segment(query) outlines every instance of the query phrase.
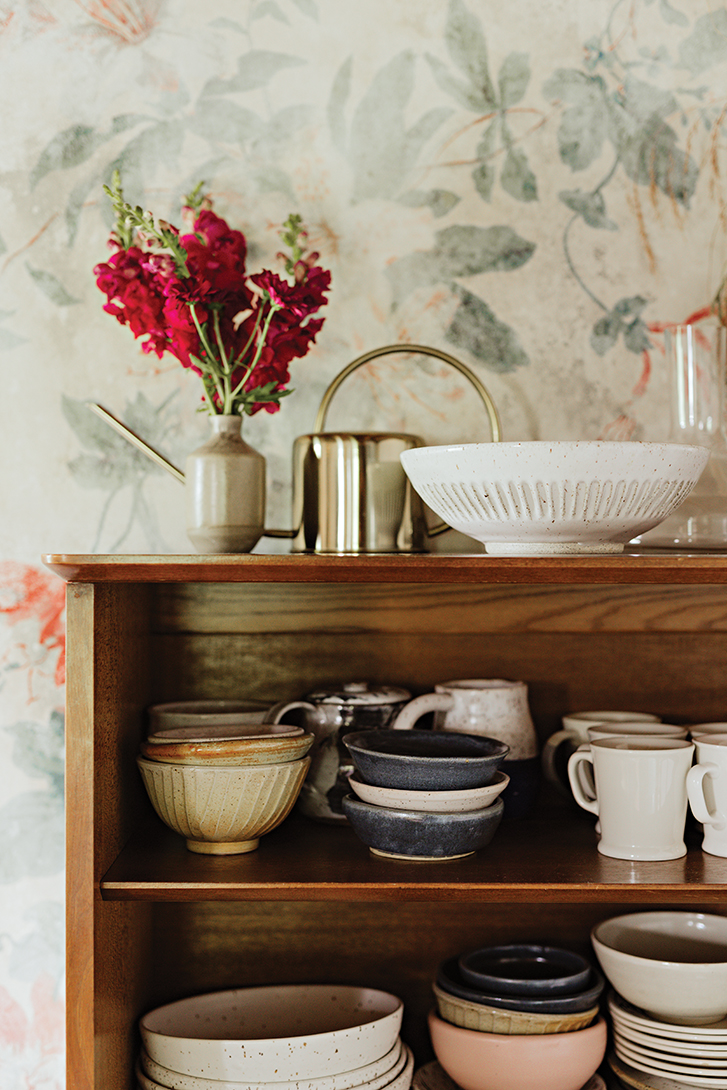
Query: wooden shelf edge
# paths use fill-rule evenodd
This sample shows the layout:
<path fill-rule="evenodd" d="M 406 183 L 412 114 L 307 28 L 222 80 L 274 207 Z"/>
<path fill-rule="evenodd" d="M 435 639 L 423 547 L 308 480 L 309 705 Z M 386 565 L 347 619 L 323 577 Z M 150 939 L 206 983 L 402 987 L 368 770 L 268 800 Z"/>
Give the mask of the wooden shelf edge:
<path fill-rule="evenodd" d="M 43 564 L 68 583 L 171 583 L 200 582 L 283 583 L 287 582 L 418 583 L 631 584 L 716 584 L 727 583 L 727 551 L 693 554 L 644 550 L 606 556 L 493 557 L 482 554 L 379 554 L 351 555 L 298 554 L 284 555 L 145 555 L 43 554 Z"/>

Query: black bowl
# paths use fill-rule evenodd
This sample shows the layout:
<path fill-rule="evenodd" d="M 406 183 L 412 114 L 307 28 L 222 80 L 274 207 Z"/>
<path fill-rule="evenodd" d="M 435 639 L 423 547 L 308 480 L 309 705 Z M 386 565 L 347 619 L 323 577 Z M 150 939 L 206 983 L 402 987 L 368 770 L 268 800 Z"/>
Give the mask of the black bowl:
<path fill-rule="evenodd" d="M 509 747 L 497 739 L 476 735 L 443 731 L 386 729 L 348 733 L 343 739 L 358 772 L 366 782 L 378 786 L 419 790 L 454 790 L 483 786 L 490 783 L 509 751 Z"/>
<path fill-rule="evenodd" d="M 591 966 L 587 959 L 574 952 L 556 947 L 533 944 L 509 944 L 483 948 L 461 955 L 458 962 L 461 977 L 465 983 L 479 990 L 500 995 L 543 997 L 574 994 L 584 990 L 590 976 Z"/>
<path fill-rule="evenodd" d="M 457 956 L 442 961 L 437 970 L 436 983 L 443 991 L 471 1002 L 504 1009 L 525 1011 L 530 1013 L 559 1014 L 575 1013 L 588 1010 L 597 1004 L 605 986 L 604 976 L 593 966 L 588 981 L 583 991 L 567 996 L 536 998 L 520 996 L 507 996 L 487 993 L 469 986 L 461 978 Z"/>
<path fill-rule="evenodd" d="M 352 794 L 342 799 L 343 811 L 357 835 L 374 853 L 399 858 L 435 861 L 458 858 L 471 854 L 490 843 L 501 820 L 504 809 L 503 801 L 499 797 L 489 806 L 476 811 L 440 813 L 392 809 L 365 802 Z"/>

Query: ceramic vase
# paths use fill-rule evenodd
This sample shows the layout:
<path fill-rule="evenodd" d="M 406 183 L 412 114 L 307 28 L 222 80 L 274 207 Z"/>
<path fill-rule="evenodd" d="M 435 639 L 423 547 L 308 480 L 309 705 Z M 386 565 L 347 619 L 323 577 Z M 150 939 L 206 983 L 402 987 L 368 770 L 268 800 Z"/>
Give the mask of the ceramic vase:
<path fill-rule="evenodd" d="M 187 533 L 199 553 L 247 553 L 253 548 L 263 533 L 265 513 L 265 458 L 244 441 L 241 434 L 242 418 L 238 415 L 218 415 L 210 417 L 212 434 L 207 441 L 188 456 L 185 463 Z"/>

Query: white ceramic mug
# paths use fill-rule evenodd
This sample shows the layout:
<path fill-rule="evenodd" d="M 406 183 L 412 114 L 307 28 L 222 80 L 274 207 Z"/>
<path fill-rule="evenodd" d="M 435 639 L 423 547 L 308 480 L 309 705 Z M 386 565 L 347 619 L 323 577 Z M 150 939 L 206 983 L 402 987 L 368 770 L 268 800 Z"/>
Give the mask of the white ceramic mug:
<path fill-rule="evenodd" d="M 566 764 L 557 760 L 560 754 L 564 760 L 581 745 L 588 743 L 588 727 L 597 724 L 643 722 L 660 722 L 660 716 L 649 713 L 605 710 L 568 713 L 562 717 L 562 728 L 551 735 L 544 744 L 541 757 L 543 772 L 546 779 L 567 794 L 570 794 L 567 781 Z M 566 752 L 561 754 L 565 746 Z"/>
<path fill-rule="evenodd" d="M 678 858 L 686 854 L 684 835 L 687 810 L 687 778 L 695 748 L 694 743 L 681 739 L 631 736 L 599 739 L 573 753 L 568 762 L 569 781 L 576 801 L 586 810 L 599 816 L 601 838 L 598 844 L 598 852 L 611 857 L 634 860 L 662 860 Z M 583 778 L 579 773 L 579 765 L 591 764 L 595 789 L 593 797 L 584 791 Z"/>
<path fill-rule="evenodd" d="M 727 857 L 727 732 L 696 735 L 694 739 L 696 750 L 696 763 L 690 770 L 687 777 L 687 788 L 689 804 L 696 820 L 702 823 L 704 830 L 702 848 L 706 853 L 717 856 Z"/>
<path fill-rule="evenodd" d="M 398 715 L 393 725 L 393 729 L 411 729 L 424 714 L 434 712 L 434 729 L 485 735 L 506 743 L 510 748 L 507 760 L 524 760 L 539 756 L 539 746 L 527 699 L 527 686 L 524 682 L 499 679 L 465 679 L 436 684 L 433 692 L 416 697 L 406 705 Z"/>

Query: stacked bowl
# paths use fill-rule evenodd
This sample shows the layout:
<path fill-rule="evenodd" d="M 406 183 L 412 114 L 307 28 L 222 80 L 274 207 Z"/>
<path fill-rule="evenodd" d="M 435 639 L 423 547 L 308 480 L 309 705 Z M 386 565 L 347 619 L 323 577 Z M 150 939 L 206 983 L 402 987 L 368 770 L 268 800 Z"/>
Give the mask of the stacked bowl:
<path fill-rule="evenodd" d="M 607 1028 L 605 1019 L 599 1015 L 599 999 L 605 983 L 602 975 L 584 958 L 569 950 L 537 944 L 511 944 L 484 948 L 447 959 L 439 966 L 433 988 L 438 1007 L 429 1014 L 429 1028 L 434 1052 L 443 1070 L 464 1090 L 533 1090 L 580 1090 L 596 1072 L 606 1053 Z"/>
<path fill-rule="evenodd" d="M 343 740 L 353 761 L 354 772 L 349 781 L 352 793 L 342 799 L 342 809 L 358 837 L 377 855 L 395 859 L 434 861 L 455 859 L 471 854 L 490 843 L 503 815 L 503 801 L 499 797 L 510 779 L 498 769 L 510 748 L 499 740 L 483 736 L 427 730 L 370 730 L 346 734 Z"/>
<path fill-rule="evenodd" d="M 691 911 L 654 911 L 634 913 L 607 919 L 593 928 L 591 939 L 598 961 L 613 988 L 607 1001 L 613 1029 L 613 1051 L 609 1058 L 609 1064 L 624 1085 L 661 1089 L 665 1083 L 699 1087 L 727 1088 L 727 918 Z"/>
<path fill-rule="evenodd" d="M 160 820 L 185 837 L 188 850 L 206 854 L 237 854 L 256 850 L 260 837 L 280 824 L 288 816 L 298 796 L 310 763 L 308 755 L 314 736 L 300 728 L 275 721 L 283 707 L 250 709 L 247 703 L 237 712 L 230 704 L 222 711 L 218 700 L 211 707 L 179 712 L 180 705 L 172 705 L 181 725 L 171 726 L 152 708 L 150 732 L 141 745 L 137 763 L 149 798 Z"/>
<path fill-rule="evenodd" d="M 379 990 L 351 986 L 306 984 L 244 988 L 191 997 L 153 1010 L 140 1020 L 142 1047 L 135 1072 L 140 1090 L 381 1090 L 409 1090 L 413 1074 L 413 1055 L 399 1037 L 404 1004 L 395 996 Z"/>

